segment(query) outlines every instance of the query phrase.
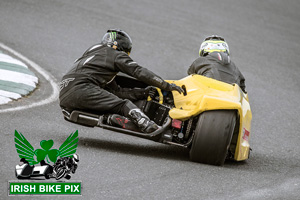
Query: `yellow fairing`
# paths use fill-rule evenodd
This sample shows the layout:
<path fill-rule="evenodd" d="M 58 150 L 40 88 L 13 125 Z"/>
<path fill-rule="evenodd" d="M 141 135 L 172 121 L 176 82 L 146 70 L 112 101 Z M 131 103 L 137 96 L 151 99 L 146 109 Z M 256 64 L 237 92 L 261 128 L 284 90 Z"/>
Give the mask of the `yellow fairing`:
<path fill-rule="evenodd" d="M 238 161 L 248 159 L 249 151 L 250 149 L 249 142 L 251 127 L 251 123 L 252 115 L 248 99 L 248 95 L 243 92 L 237 84 L 232 85 L 209 78 L 199 75 L 192 75 L 177 81 L 167 81 L 173 83 L 180 86 L 185 85 L 187 91 L 187 95 L 185 97 L 177 92 L 173 92 L 174 101 L 176 108 L 171 109 L 169 113 L 170 117 L 174 119 L 178 119 L 183 121 L 200 114 L 205 111 L 214 110 L 237 110 L 240 122 L 239 131 L 236 148 L 235 152 L 234 159 Z"/>

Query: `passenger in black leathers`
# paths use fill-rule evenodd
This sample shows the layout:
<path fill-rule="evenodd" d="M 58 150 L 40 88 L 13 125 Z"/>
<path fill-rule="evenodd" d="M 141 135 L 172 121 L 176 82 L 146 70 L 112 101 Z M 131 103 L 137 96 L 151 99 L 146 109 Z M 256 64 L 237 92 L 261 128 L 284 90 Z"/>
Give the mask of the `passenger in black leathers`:
<path fill-rule="evenodd" d="M 115 83 L 114 78 L 118 72 L 122 72 L 135 78 L 151 86 L 157 87 L 167 91 L 177 90 L 179 93 L 183 92 L 182 88 L 174 84 L 170 84 L 166 82 L 160 77 L 145 68 L 141 67 L 138 63 L 133 61 L 129 56 L 132 45 L 132 41 L 129 35 L 124 31 L 117 29 L 110 29 L 104 36 L 101 43 L 90 47 L 80 58 L 76 60 L 72 68 L 62 79 L 60 86 L 60 91 L 59 98 L 61 107 L 69 111 L 77 109 L 100 114 L 111 113 L 115 113 L 127 117 L 139 127 L 141 131 L 148 133 L 157 130 L 158 126 L 145 115 L 132 101 L 140 99 L 145 99 L 151 93 L 153 93 L 154 87 L 148 87 L 144 89 L 129 89 L 121 88 Z"/>
<path fill-rule="evenodd" d="M 200 57 L 196 59 L 188 69 L 188 74 L 197 74 L 201 75 L 221 81 L 231 84 L 235 83 L 238 84 L 243 91 L 246 92 L 245 87 L 245 78 L 236 66 L 230 59 L 228 46 L 225 40 L 219 36 L 213 35 L 206 38 L 201 45 L 199 53 Z"/>

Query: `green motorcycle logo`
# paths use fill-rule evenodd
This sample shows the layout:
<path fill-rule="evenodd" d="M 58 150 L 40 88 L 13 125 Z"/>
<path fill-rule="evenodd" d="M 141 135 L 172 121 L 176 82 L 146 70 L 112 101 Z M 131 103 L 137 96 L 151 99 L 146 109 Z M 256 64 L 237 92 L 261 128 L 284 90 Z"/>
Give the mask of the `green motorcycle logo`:
<path fill-rule="evenodd" d="M 53 140 L 42 140 L 40 143 L 41 149 L 37 149 L 35 150 L 25 137 L 20 133 L 18 133 L 15 129 L 15 139 L 14 137 L 15 145 L 18 154 L 21 159 L 23 158 L 27 160 L 30 165 L 34 165 L 41 162 L 42 160 L 46 160 L 49 164 L 51 160 L 54 164 L 56 162 L 58 157 L 72 157 L 76 153 L 76 149 L 78 145 L 78 131 L 75 132 L 71 134 L 70 135 L 59 148 L 60 149 L 51 149 L 54 143 Z"/>

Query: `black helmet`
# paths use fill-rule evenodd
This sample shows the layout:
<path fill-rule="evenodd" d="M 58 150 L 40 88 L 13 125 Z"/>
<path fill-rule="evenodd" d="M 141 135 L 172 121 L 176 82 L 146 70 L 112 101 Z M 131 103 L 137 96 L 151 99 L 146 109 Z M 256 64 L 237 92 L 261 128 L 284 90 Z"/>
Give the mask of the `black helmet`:
<path fill-rule="evenodd" d="M 119 29 L 109 29 L 105 35 L 103 37 L 101 42 L 104 44 L 106 44 L 111 47 L 113 47 L 113 45 L 117 46 L 117 50 L 127 52 L 125 53 L 130 54 L 132 46 L 132 41 L 130 37 L 126 32 Z"/>

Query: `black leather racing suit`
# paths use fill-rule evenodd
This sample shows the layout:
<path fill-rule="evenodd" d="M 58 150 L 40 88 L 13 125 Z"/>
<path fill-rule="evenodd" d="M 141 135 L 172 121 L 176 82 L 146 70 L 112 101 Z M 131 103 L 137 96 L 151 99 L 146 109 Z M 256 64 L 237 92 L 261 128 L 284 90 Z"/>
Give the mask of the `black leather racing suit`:
<path fill-rule="evenodd" d="M 128 99 L 135 100 L 145 98 L 143 89 L 123 89 L 117 86 L 114 82 L 114 78 L 118 72 L 122 72 L 136 78 L 144 83 L 167 90 L 170 84 L 166 82 L 161 78 L 152 72 L 142 67 L 135 62 L 125 53 L 121 51 L 118 51 L 104 44 L 96 44 L 88 49 L 80 58 L 76 60 L 72 68 L 62 79 L 60 83 L 60 95 L 59 93 L 60 106 L 70 111 L 76 109 L 100 114 L 107 113 L 116 113 L 128 117 L 128 111 L 137 107 Z M 110 88 L 116 88 L 113 90 Z M 110 86 L 108 90 L 108 85 Z"/>
<path fill-rule="evenodd" d="M 188 74 L 197 74 L 201 75 L 221 81 L 231 84 L 234 83 L 238 84 L 244 92 L 246 92 L 245 87 L 245 79 L 241 72 L 239 70 L 235 65 L 230 59 L 230 58 L 226 53 L 220 52 L 213 52 L 206 56 L 197 58 L 188 69 Z"/>

